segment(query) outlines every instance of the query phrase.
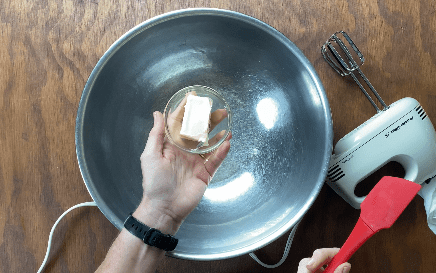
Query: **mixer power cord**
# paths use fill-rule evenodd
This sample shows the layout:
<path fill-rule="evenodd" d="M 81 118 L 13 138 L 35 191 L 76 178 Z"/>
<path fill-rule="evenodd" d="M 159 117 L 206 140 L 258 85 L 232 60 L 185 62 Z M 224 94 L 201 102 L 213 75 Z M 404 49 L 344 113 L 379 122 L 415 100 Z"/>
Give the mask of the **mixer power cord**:
<path fill-rule="evenodd" d="M 70 208 L 61 215 L 57 220 L 53 226 L 49 235 L 48 245 L 45 257 L 37 273 L 41 273 L 45 266 L 47 262 L 49 256 L 53 234 L 58 224 L 66 214 L 75 209 L 80 207 L 93 206 L 97 206 L 96 202 L 85 202 L 76 205 Z M 266 268 L 271 268 L 269 269 L 275 268 L 281 265 L 286 259 L 288 255 L 298 226 L 301 220 L 296 223 L 291 232 L 288 238 L 283 255 L 281 259 L 277 264 L 271 265 L 266 264 L 259 260 L 257 256 L 253 252 L 248 254 L 251 257 L 262 266 Z"/>
<path fill-rule="evenodd" d="M 45 266 L 47 262 L 49 256 L 53 234 L 55 229 L 62 218 L 71 211 L 75 209 L 80 207 L 91 206 L 97 206 L 95 202 L 85 202 L 76 205 L 70 208 L 61 215 L 57 220 L 53 226 L 50 233 L 48 243 L 46 254 L 44 259 L 38 271 L 38 273 L 41 273 Z"/>
<path fill-rule="evenodd" d="M 266 268 L 271 269 L 276 268 L 283 264 L 283 263 L 286 259 L 289 253 L 292 243 L 293 240 L 298 226 L 301 221 L 300 219 L 300 221 L 296 223 L 291 232 L 287 240 L 287 241 L 283 255 L 280 261 L 277 263 L 273 265 L 269 265 L 264 263 L 258 259 L 258 257 L 253 253 L 255 252 L 249 253 L 249 255 L 252 258 L 262 266 Z"/>

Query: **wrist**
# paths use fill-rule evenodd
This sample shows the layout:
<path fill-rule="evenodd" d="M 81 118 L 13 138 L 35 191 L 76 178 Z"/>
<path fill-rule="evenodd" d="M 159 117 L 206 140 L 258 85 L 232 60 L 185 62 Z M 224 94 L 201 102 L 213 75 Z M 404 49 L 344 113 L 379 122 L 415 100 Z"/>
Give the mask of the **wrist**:
<path fill-rule="evenodd" d="M 150 227 L 158 230 L 164 234 L 174 235 L 177 231 L 181 224 L 181 221 L 177 221 L 172 216 L 165 212 L 161 209 L 155 206 L 149 202 L 141 201 L 138 207 L 132 214 L 135 218 L 144 224 Z"/>

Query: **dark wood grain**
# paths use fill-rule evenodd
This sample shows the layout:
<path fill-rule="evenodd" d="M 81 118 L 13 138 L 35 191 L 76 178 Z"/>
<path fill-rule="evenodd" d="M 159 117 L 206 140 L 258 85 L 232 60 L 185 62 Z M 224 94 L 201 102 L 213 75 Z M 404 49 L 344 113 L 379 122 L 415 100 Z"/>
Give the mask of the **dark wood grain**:
<path fill-rule="evenodd" d="M 369 1 L 345 0 L 308 1 L 260 0 L 232 1 L 228 0 L 134 1 L 114 0 L 48 1 L 0 0 L 0 250 L 0 272 L 36 272 L 44 258 L 49 232 L 56 219 L 71 206 L 91 199 L 82 180 L 76 159 L 74 135 L 76 111 L 85 82 L 99 59 L 113 42 L 132 27 L 156 15 L 183 8 L 196 7 L 210 7 L 234 10 L 258 18 L 279 30 L 301 49 L 314 66 L 324 84 L 330 103 L 334 122 L 335 142 L 376 113 L 352 81 L 340 77 L 325 63 L 320 54 L 320 47 L 331 34 L 339 30 L 347 30 L 366 57 L 364 72 L 388 104 L 407 96 L 418 99 L 432 121 L 436 121 L 436 6 L 433 0 L 396 1 L 392 0 Z M 316 248 L 341 246 L 353 228 L 359 214 L 325 184 L 316 201 L 304 218 L 297 232 L 288 258 L 282 266 L 273 270 L 265 270 L 247 255 L 222 261 L 198 262 L 166 258 L 157 272 L 296 272 L 300 260 L 311 255 Z M 436 237 L 428 228 L 422 199 L 417 196 L 391 229 L 382 231 L 368 241 L 351 259 L 352 272 L 436 272 Z M 118 232 L 94 206 L 79 209 L 67 215 L 56 230 L 52 252 L 45 272 L 93 272 L 102 261 Z M 276 241 L 255 253 L 264 261 L 271 264 L 280 260 L 289 232 Z M 399 170 L 392 168 L 383 171 L 391 175 L 401 175 Z"/>

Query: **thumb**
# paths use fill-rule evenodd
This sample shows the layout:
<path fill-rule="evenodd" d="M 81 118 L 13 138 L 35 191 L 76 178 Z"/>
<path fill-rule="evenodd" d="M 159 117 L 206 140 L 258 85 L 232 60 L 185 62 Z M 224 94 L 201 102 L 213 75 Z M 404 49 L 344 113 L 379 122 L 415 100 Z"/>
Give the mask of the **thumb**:
<path fill-rule="evenodd" d="M 161 113 L 157 111 L 153 113 L 154 120 L 154 124 L 152 129 L 149 134 L 149 135 L 143 154 L 150 155 L 162 155 L 163 146 L 165 134 L 164 125 L 164 119 L 162 113 Z"/>
<path fill-rule="evenodd" d="M 334 273 L 346 273 L 350 272 L 351 268 L 351 264 L 347 262 L 345 263 L 344 263 L 339 266 L 335 269 Z"/>

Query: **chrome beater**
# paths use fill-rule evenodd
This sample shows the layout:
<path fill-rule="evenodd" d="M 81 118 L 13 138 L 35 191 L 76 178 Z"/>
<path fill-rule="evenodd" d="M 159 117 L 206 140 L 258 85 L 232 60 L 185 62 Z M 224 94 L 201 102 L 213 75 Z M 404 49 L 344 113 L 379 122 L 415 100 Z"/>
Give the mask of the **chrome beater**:
<path fill-rule="evenodd" d="M 324 58 L 336 72 L 343 76 L 351 75 L 354 80 L 373 106 L 378 112 L 383 111 L 389 108 L 384 102 L 379 95 L 360 68 L 364 62 L 364 57 L 363 55 L 345 31 L 340 31 L 333 34 L 321 48 L 321 52 Z M 357 71 L 364 81 L 383 107 L 383 109 L 379 108 L 359 80 L 355 73 Z M 360 60 L 359 64 L 355 61 L 351 53 L 346 45 L 337 35 L 341 34 Z M 333 44 L 338 46 L 336 48 Z"/>

